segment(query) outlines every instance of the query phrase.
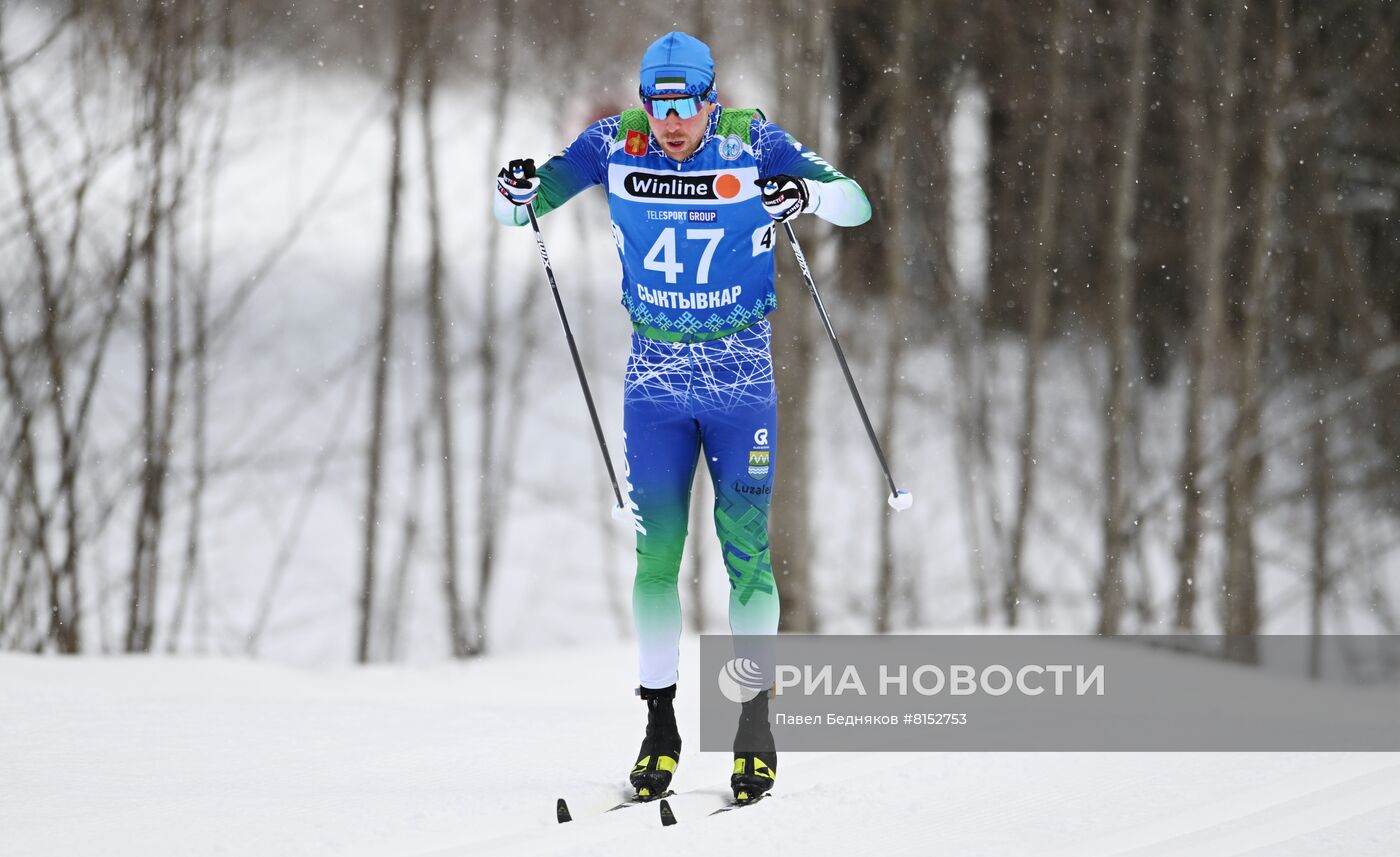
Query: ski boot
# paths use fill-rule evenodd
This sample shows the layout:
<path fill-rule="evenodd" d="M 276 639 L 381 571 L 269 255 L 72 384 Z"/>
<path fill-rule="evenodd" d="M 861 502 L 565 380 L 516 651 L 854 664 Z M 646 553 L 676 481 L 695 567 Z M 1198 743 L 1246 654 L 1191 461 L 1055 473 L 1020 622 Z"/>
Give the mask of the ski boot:
<path fill-rule="evenodd" d="M 670 783 L 678 763 L 682 743 L 678 732 L 673 705 L 676 684 L 662 689 L 639 688 L 639 694 L 648 706 L 648 722 L 637 760 L 630 774 L 630 781 L 636 790 L 635 800 L 645 802 L 669 795 Z"/>
<path fill-rule="evenodd" d="M 741 805 L 759 800 L 773 787 L 777 769 L 777 754 L 769 720 L 768 694 L 764 691 L 750 701 L 743 703 L 734 745 L 734 762 L 731 785 L 736 804 Z"/>

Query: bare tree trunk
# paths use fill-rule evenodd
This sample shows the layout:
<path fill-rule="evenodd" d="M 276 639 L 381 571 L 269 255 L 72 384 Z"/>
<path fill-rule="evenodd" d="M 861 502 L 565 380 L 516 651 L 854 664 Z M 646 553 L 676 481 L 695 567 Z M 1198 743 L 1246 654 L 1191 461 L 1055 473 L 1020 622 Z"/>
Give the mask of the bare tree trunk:
<path fill-rule="evenodd" d="M 31 578 L 33 553 L 12 548 L 0 555 L 0 648 L 18 648 L 19 630 L 15 626 L 17 617 L 26 600 L 27 588 Z M 22 543 L 23 535 L 20 529 L 22 511 L 17 491 L 9 491 L 3 538 L 3 543 L 17 548 Z"/>
<path fill-rule="evenodd" d="M 208 408 L 210 376 L 208 365 L 208 307 L 213 265 L 213 230 L 215 218 L 217 181 L 222 163 L 223 146 L 231 107 L 235 55 L 233 22 L 234 0 L 225 0 L 220 19 L 220 66 L 218 77 L 222 96 L 205 170 L 205 190 L 200 274 L 194 285 L 193 326 L 193 417 L 191 426 L 192 474 L 187 501 L 190 512 L 184 555 L 184 565 L 171 622 L 168 651 L 174 654 L 178 649 L 185 616 L 201 565 L 200 540 L 203 522 L 204 494 L 208 477 L 207 448 Z"/>
<path fill-rule="evenodd" d="M 406 506 L 401 526 L 401 541 L 399 555 L 390 581 L 388 598 L 384 611 L 384 657 L 391 662 L 399 659 L 406 645 L 402 637 L 403 620 L 408 611 L 409 583 L 419 540 L 422 498 L 422 477 L 426 468 L 425 431 L 422 418 L 416 420 L 411 433 L 412 462 L 410 467 L 411 483 L 408 489 L 409 501 Z"/>
<path fill-rule="evenodd" d="M 1331 485 L 1328 440 L 1329 421 L 1324 415 L 1312 421 L 1311 433 L 1310 495 L 1313 524 L 1312 545 L 1312 565 L 1310 576 L 1309 631 L 1310 636 L 1309 659 L 1309 675 L 1315 679 L 1321 676 L 1320 652 L 1323 629 L 1323 613 L 1330 589 L 1330 576 L 1328 559 L 1330 530 L 1329 526 Z M 1320 409 L 1323 390 L 1319 389 L 1317 397 Z M 1320 386 L 1323 371 L 1319 368 L 1319 382 Z"/>
<path fill-rule="evenodd" d="M 1136 282 L 1136 255 L 1133 228 L 1138 199 L 1139 165 L 1145 122 L 1153 0 L 1139 4 L 1132 27 L 1131 64 L 1128 80 L 1128 106 L 1119 143 L 1120 160 L 1110 218 L 1110 353 L 1108 406 L 1105 415 L 1103 548 L 1104 562 L 1099 588 L 1100 614 L 1097 633 L 1104 635 L 1118 634 L 1125 604 L 1123 558 L 1128 539 L 1129 493 L 1124 484 L 1128 479 L 1135 434 L 1128 373 L 1134 368 L 1133 331 Z"/>
<path fill-rule="evenodd" d="M 892 20 L 887 14 L 871 14 L 875 7 L 864 0 L 830 0 L 831 24 L 818 43 L 829 41 L 840 64 L 836 80 L 836 108 L 841 120 L 834 150 L 842 170 L 859 181 L 872 203 L 871 220 L 860 229 L 838 229 L 835 240 L 839 242 L 846 292 L 868 298 L 883 297 L 890 277 L 883 266 L 887 256 L 882 245 L 887 233 L 883 201 L 889 198 L 885 182 L 888 163 L 886 124 L 889 113 L 885 81 L 889 68 L 889 48 L 895 37 Z M 793 5 L 792 12 L 777 17 L 786 26 L 776 40 L 780 51 L 790 39 L 788 22 L 809 21 L 809 7 Z M 779 70 L 779 76 L 803 86 L 817 77 L 788 64 Z M 860 348 L 862 343 L 857 338 L 849 344 L 853 351 Z"/>
<path fill-rule="evenodd" d="M 814 553 L 811 516 L 809 451 L 811 444 L 810 409 L 816 336 L 812 306 L 790 253 L 778 250 L 776 239 L 774 251 L 778 255 L 779 287 L 788 286 L 772 316 L 772 349 L 778 397 L 777 458 L 775 465 L 775 489 L 770 508 L 770 555 L 781 600 L 780 631 L 792 633 L 813 633 L 819 629 L 812 573 Z M 822 87 L 819 76 L 795 70 L 822 68 L 832 13 L 829 0 L 781 0 L 779 16 L 793 26 L 792 38 L 779 38 L 775 60 L 780 99 L 784 106 L 783 125 L 814 149 L 820 145 Z"/>
<path fill-rule="evenodd" d="M 149 652 L 154 648 L 157 629 L 162 546 L 165 524 L 167 494 L 186 353 L 182 329 L 184 275 L 180 236 L 189 166 L 183 153 L 182 112 L 199 74 L 195 45 L 200 44 L 203 22 L 196 9 L 150 2 L 145 11 L 146 63 L 144 119 L 149 130 L 149 180 L 146 207 L 147 231 L 140 249 L 144 273 L 141 306 L 141 345 L 146 374 L 143 380 L 142 421 L 143 462 L 134 539 L 126 649 L 131 652 Z"/>
<path fill-rule="evenodd" d="M 433 410 L 437 425 L 443 561 L 442 577 L 450 629 L 461 629 L 464 623 L 459 575 L 458 502 L 456 476 L 454 385 L 450 316 L 444 285 L 441 214 L 433 123 L 434 100 L 438 70 L 438 48 L 432 18 L 433 10 L 422 13 L 430 19 L 424 30 L 426 40 L 423 46 L 423 75 L 419 102 L 425 176 L 430 248 L 427 277 L 428 306 L 431 337 Z M 468 655 L 465 634 L 452 633 L 451 647 L 454 658 Z M 442 15 L 448 21 L 455 21 L 455 15 Z"/>
<path fill-rule="evenodd" d="M 997 514 L 989 476 L 993 471 L 988 442 L 986 353 L 984 331 L 985 308 L 971 281 L 962 279 L 953 251 L 952 229 L 935 235 L 931 229 L 927 241 L 942 250 L 937 257 L 942 260 L 944 275 L 935 278 L 945 292 L 945 305 L 951 317 L 948 330 L 953 373 L 953 425 L 954 455 L 960 511 L 968 549 L 968 574 L 974 599 L 974 621 L 981 626 L 990 623 L 992 616 L 995 584 L 991 576 L 1007 566 L 996 558 L 1007 542 L 996 529 Z M 953 84 L 954 103 L 971 96 L 975 89 L 966 78 Z M 953 218 L 953 188 L 951 182 L 945 184 L 947 201 L 933 217 Z M 952 171 L 950 144 L 942 154 Z"/>
<path fill-rule="evenodd" d="M 59 340 L 58 328 L 63 309 L 47 237 L 40 223 L 37 202 L 32 185 L 6 57 L 0 56 L 0 94 L 3 98 L 8 143 L 29 245 L 32 249 L 44 316 L 42 337 L 49 379 L 49 399 L 58 438 L 61 461 L 60 493 L 65 507 L 66 548 L 61 566 L 49 566 L 49 635 L 61 653 L 78 653 L 81 649 L 81 596 L 78 573 L 80 525 L 76 494 L 78 448 L 67 417 L 66 397 L 69 391 L 64 349 Z M 24 410 L 20 435 L 33 465 L 30 415 Z M 48 536 L 47 515 L 37 514 L 35 535 L 47 544 Z M 82 201 L 87 185 L 85 181 L 78 187 L 74 230 L 81 221 Z M 36 473 L 31 472 L 35 512 L 39 513 L 39 491 Z M 22 400 L 17 396 L 19 380 L 14 375 L 11 386 L 18 404 Z M 0 9 L 0 36 L 3 36 L 3 13 Z"/>
<path fill-rule="evenodd" d="M 1178 569 L 1174 626 L 1183 631 L 1194 630 L 1204 505 L 1201 475 L 1207 424 L 1206 410 L 1219 364 L 1218 354 L 1225 313 L 1226 254 L 1233 225 L 1229 200 L 1235 154 L 1235 123 L 1240 84 L 1242 6 L 1234 3 L 1227 4 L 1223 63 L 1218 91 L 1211 93 L 1202 83 L 1201 66 L 1211 45 L 1199 17 L 1198 0 L 1183 0 L 1178 7 L 1184 57 L 1183 77 L 1195 98 L 1182 108 L 1188 146 L 1185 156 L 1189 173 L 1197 178 L 1190 185 L 1201 189 L 1201 205 L 1187 204 L 1194 238 L 1188 245 L 1201 248 L 1193 264 L 1199 272 L 1199 308 L 1191 347 L 1182 461 L 1180 476 L 1183 496 L 1181 534 L 1176 553 Z M 1199 142 L 1205 138 L 1205 109 L 1197 104 L 1207 99 L 1216 107 L 1209 115 L 1214 127 L 1210 154 L 1200 151 Z"/>
<path fill-rule="evenodd" d="M 502 489 L 497 479 L 501 465 L 498 459 L 496 427 L 499 392 L 497 382 L 499 360 L 494 339 L 497 319 L 496 298 L 499 264 L 499 230 L 493 230 L 489 238 L 485 265 L 479 363 L 481 378 L 479 409 L 481 432 L 478 449 L 478 481 L 477 502 L 478 537 L 476 558 L 477 592 L 469 629 L 453 629 L 463 642 L 459 644 L 466 655 L 484 654 L 488 645 L 487 612 L 496 562 L 496 547 L 500 526 L 498 511 Z M 497 38 L 492 67 L 493 101 L 490 115 L 504 119 L 511 87 L 508 46 L 513 38 L 513 16 L 511 5 L 505 0 L 496 0 Z M 504 139 L 497 136 L 492 164 L 504 163 Z"/>
<path fill-rule="evenodd" d="M 905 325 L 902 319 L 907 288 L 908 262 L 907 257 L 890 263 L 894 281 L 887 297 L 890 320 L 884 339 L 885 348 L 882 383 L 882 398 L 879 435 L 881 447 L 892 450 L 896 426 Z M 892 532 L 892 519 L 896 513 L 888 509 L 881 509 L 877 541 L 877 584 L 875 618 L 875 632 L 885 634 L 895 628 L 894 612 L 902 588 Z M 903 226 L 908 214 L 901 212 L 891 217 L 891 237 L 883 244 L 889 254 L 897 255 L 908 230 Z M 901 5 L 911 4 L 914 0 L 900 0 Z M 901 184 L 896 178 L 891 184 L 897 188 Z M 901 39 L 907 41 L 913 35 L 902 35 Z M 902 147 L 896 142 L 894 148 L 897 153 Z"/>
<path fill-rule="evenodd" d="M 955 463 L 969 553 L 968 570 L 974 597 L 974 619 L 980 626 L 991 622 L 994 583 L 989 578 L 992 569 L 1005 567 L 995 557 L 1004 541 L 994 524 L 997 519 L 988 478 L 992 470 L 988 440 L 986 377 L 983 352 L 985 345 L 981 333 L 982 308 L 970 309 L 967 305 L 968 297 L 959 289 L 949 296 L 956 317 L 951 326 L 951 349 L 954 369 L 955 413 L 954 423 Z M 989 536 L 982 531 L 984 519 L 994 531 Z"/>
<path fill-rule="evenodd" d="M 357 661 L 364 664 L 370 660 L 374 625 L 377 551 L 387 413 L 389 374 L 396 312 L 395 267 L 402 184 L 402 155 L 409 72 L 415 48 L 412 18 L 416 13 L 410 7 L 401 7 L 395 10 L 398 27 L 397 59 L 392 85 L 393 99 L 390 117 L 391 149 L 388 173 L 387 210 L 383 264 L 381 272 L 379 313 L 371 398 L 371 425 L 367 442 L 363 556 L 359 600 L 359 623 L 357 643 Z"/>
<path fill-rule="evenodd" d="M 134 529 L 125 648 L 128 653 L 149 652 L 157 591 L 164 474 L 162 465 L 160 421 L 157 409 L 158 386 L 162 375 L 159 348 L 159 255 L 163 205 L 169 87 L 169 38 L 170 23 L 165 7 L 156 1 L 147 5 L 146 20 L 152 50 L 146 80 L 150 145 L 146 235 L 141 249 L 144 279 L 140 305 L 141 350 L 143 362 L 142 405 L 142 429 L 143 458 L 137 516 Z M 168 383 L 175 383 L 169 367 L 165 368 Z"/>
<path fill-rule="evenodd" d="M 192 153 L 186 153 L 183 116 L 189 96 L 199 82 L 201 68 L 192 45 L 198 43 L 205 24 L 198 8 L 189 6 L 178 9 L 168 26 L 172 34 L 164 61 L 167 65 L 162 97 L 169 105 L 166 121 L 170 167 L 169 191 L 162 217 L 165 234 L 166 297 L 163 304 L 167 318 L 167 375 L 158 432 L 158 480 L 155 493 L 157 511 L 154 524 L 151 582 L 143 651 L 151 651 L 155 646 L 158 612 L 156 579 L 160 567 L 159 552 L 163 540 L 168 483 L 174 458 L 176 428 L 188 350 L 184 341 L 183 325 L 184 305 L 182 294 L 191 286 L 196 292 L 204 288 L 203 281 L 186 284 L 181 234 L 186 218 L 185 208 L 196 160 Z M 206 349 L 204 323 L 202 319 L 194 335 L 201 351 Z M 203 488 L 198 484 L 196 497 Z M 202 483 L 203 476 L 192 481 Z"/>
<path fill-rule="evenodd" d="M 1289 3 L 1281 1 L 1275 6 L 1274 52 L 1270 85 L 1265 106 L 1260 144 L 1261 173 L 1256 188 L 1258 209 L 1245 298 L 1242 353 L 1237 382 L 1237 418 L 1228 452 L 1226 495 L 1226 561 L 1224 585 L 1224 632 L 1232 638 L 1241 638 L 1230 655 L 1250 662 L 1258 657 L 1252 642 L 1260 627 L 1260 614 L 1253 529 L 1256 516 L 1257 489 L 1262 467 L 1262 452 L 1258 440 L 1263 399 L 1262 379 L 1265 339 L 1268 334 L 1270 257 L 1274 247 L 1279 208 L 1278 196 L 1284 168 L 1280 125 L 1283 90 L 1291 69 L 1291 33 L 1288 26 Z"/>
<path fill-rule="evenodd" d="M 1332 474 L 1333 462 L 1329 436 L 1337 424 L 1327 400 L 1335 395 L 1334 359 L 1361 339 L 1363 353 L 1373 347 L 1383 347 L 1389 335 L 1375 328 L 1358 338 L 1354 329 L 1342 331 L 1336 320 L 1345 312 L 1328 286 L 1341 279 L 1344 293 L 1358 276 L 1347 261 L 1345 224 L 1326 207 L 1336 192 L 1337 177 L 1333 169 L 1313 163 L 1298 183 L 1307 186 L 1310 194 L 1301 201 L 1306 208 L 1307 233 L 1331 239 L 1308 248 L 1310 261 L 1307 284 L 1312 301 L 1308 311 L 1312 318 L 1311 355 L 1314 389 L 1313 400 L 1314 418 L 1310 420 L 1310 494 L 1312 522 L 1309 619 L 1309 676 L 1320 679 L 1325 612 L 1336 588 L 1342 563 L 1334 573 L 1330 558 L 1333 548 L 1333 499 L 1336 488 Z M 1369 318 L 1374 325 L 1383 318 L 1368 307 L 1357 307 L 1354 318 Z M 1321 260 L 1337 258 L 1341 265 L 1326 264 Z"/>
<path fill-rule="evenodd" d="M 1033 506 L 1036 470 L 1039 372 L 1051 319 L 1052 275 L 1050 261 L 1056 240 L 1066 105 L 1068 88 L 1065 55 L 1069 52 L 1070 16 L 1068 0 L 1055 0 L 1049 56 L 1049 97 L 1036 194 L 1036 216 L 1035 239 L 1029 262 L 1031 291 L 1028 300 L 1028 326 L 1023 367 L 1022 412 L 1017 479 L 1017 502 L 1010 538 L 1003 606 L 1009 627 L 1017 627 L 1024 586 L 1023 571 L 1027 524 Z"/>
<path fill-rule="evenodd" d="M 898 73 L 887 76 L 891 90 L 887 95 L 894 125 L 891 129 L 891 167 L 888 178 L 894 204 L 887 205 L 889 233 L 884 243 L 885 265 L 891 276 L 885 309 L 889 322 L 883 336 L 884 351 L 880 424 L 880 443 L 884 450 L 892 449 L 895 435 L 905 334 L 905 314 L 914 252 L 910 225 L 909 192 L 912 188 L 910 162 L 920 156 L 914 136 L 924 137 L 913 126 L 910 116 L 913 107 L 912 90 L 904 76 L 913 70 L 915 40 L 918 36 L 914 0 L 898 0 L 894 62 Z M 891 526 L 893 511 L 882 509 L 877 542 L 877 581 L 875 627 L 876 633 L 887 633 L 894 628 L 894 611 L 900 587 Z"/>
<path fill-rule="evenodd" d="M 153 522 L 157 473 L 155 390 L 159 375 L 157 344 L 156 300 L 153 250 L 147 250 L 145 264 L 148 270 L 146 287 L 140 301 L 141 340 L 143 361 L 142 418 L 143 461 L 140 496 L 133 540 L 133 553 L 131 566 L 125 650 L 129 653 L 142 652 L 146 615 L 146 605 L 155 594 L 148 591 L 152 559 L 151 554 L 155 552 Z M 153 227 L 146 240 L 152 244 L 156 241 Z M 152 217 L 158 207 L 152 202 Z"/>
<path fill-rule="evenodd" d="M 190 595 L 200 568 L 200 536 L 203 514 L 203 498 L 208 476 L 207 450 L 208 400 L 207 306 L 208 290 L 208 278 L 202 278 L 196 287 L 195 302 L 193 310 L 195 329 L 193 348 L 194 372 L 192 380 L 194 390 L 193 419 L 191 425 L 192 473 L 187 500 L 190 518 L 187 527 L 183 566 L 176 597 L 167 643 L 167 651 L 173 654 L 177 651 Z"/>
<path fill-rule="evenodd" d="M 170 124 L 171 165 L 178 171 L 171 177 L 171 189 L 163 218 L 166 232 L 166 252 L 167 286 L 164 306 L 167 317 L 166 379 L 163 404 L 158 418 L 157 437 L 158 465 L 156 469 L 155 510 L 152 521 L 152 542 L 150 582 L 142 651 L 149 652 L 154 649 L 158 614 L 157 586 L 160 567 L 160 548 L 165 533 L 166 487 L 170 475 L 178 409 L 185 359 L 182 322 L 183 304 L 180 296 L 183 289 L 184 273 L 181 264 L 180 226 L 184 218 L 185 174 L 179 166 L 181 147 L 180 123 L 175 117 Z M 172 83 L 172 101 L 178 104 L 183 96 L 179 82 Z"/>
<path fill-rule="evenodd" d="M 39 568 L 46 572 L 49 584 L 49 611 L 54 611 L 53 603 L 58 597 L 57 570 L 49 550 L 47 537 L 48 521 L 43 505 L 40 501 L 35 450 L 33 408 L 25 393 L 17 353 L 6 330 L 7 313 L 3 293 L 0 293 L 0 364 L 17 422 L 15 449 L 18 459 L 16 484 L 11 494 L 11 506 L 15 530 L 20 530 L 29 549 L 24 551 L 26 558 L 21 570 L 22 575 L 12 607 L 7 612 L 6 625 L 17 624 L 16 638 L 21 639 L 32 634 L 37 626 L 25 609 L 30 606 L 26 595 L 35 556 L 39 559 Z M 52 638 L 53 628 L 51 619 L 43 638 Z M 29 528 L 24 526 L 25 518 L 29 518 Z"/>

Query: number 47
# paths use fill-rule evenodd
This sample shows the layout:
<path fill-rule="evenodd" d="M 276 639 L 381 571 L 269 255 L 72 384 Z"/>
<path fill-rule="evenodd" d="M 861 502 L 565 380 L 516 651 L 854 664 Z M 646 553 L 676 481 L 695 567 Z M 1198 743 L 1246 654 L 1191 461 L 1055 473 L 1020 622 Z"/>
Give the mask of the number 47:
<path fill-rule="evenodd" d="M 644 259 L 644 268 L 664 273 L 668 284 L 675 284 L 678 280 L 678 275 L 684 272 L 685 268 L 684 264 L 677 260 L 675 227 L 668 227 L 662 231 Z M 708 284 L 711 261 L 718 245 L 726 231 L 722 229 L 687 229 L 684 236 L 688 240 L 703 240 L 707 243 L 701 255 L 695 281 L 697 285 Z"/>

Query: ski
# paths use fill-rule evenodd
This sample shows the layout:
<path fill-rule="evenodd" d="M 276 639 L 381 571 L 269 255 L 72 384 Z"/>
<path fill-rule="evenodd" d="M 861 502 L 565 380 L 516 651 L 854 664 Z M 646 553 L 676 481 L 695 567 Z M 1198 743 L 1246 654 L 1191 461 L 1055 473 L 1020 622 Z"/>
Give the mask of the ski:
<path fill-rule="evenodd" d="M 644 798 L 634 797 L 605 810 L 598 814 L 616 811 L 653 802 L 674 795 L 674 791 L 669 790 L 654 797 Z M 559 797 L 556 803 L 556 821 L 561 824 L 573 821 L 573 816 L 564 797 Z"/>
<path fill-rule="evenodd" d="M 667 798 L 677 797 L 678 793 L 673 790 L 668 790 L 653 797 L 646 798 L 634 797 L 595 814 L 600 815 L 652 803 L 657 803 L 659 816 L 662 826 L 667 827 L 677 824 L 679 819 Z M 770 792 L 764 792 L 752 798 L 744 800 L 732 799 L 727 804 L 705 814 L 712 816 L 755 804 L 769 796 Z M 559 797 L 556 803 L 556 818 L 558 823 L 562 824 L 574 820 L 565 798 Z M 698 790 L 679 793 L 682 798 L 696 794 Z"/>
<path fill-rule="evenodd" d="M 770 795 L 767 791 L 749 799 L 741 801 L 736 799 L 727 805 L 720 808 L 710 813 L 711 816 L 716 815 L 755 804 Z"/>
<path fill-rule="evenodd" d="M 649 803 L 669 797 L 676 793 L 672 790 L 666 790 L 666 791 L 654 796 L 645 797 L 635 796 L 609 809 L 605 812 L 612 812 L 618 810 Z"/>
<path fill-rule="evenodd" d="M 754 804 L 767 797 L 769 793 L 763 793 L 756 797 L 740 801 L 736 799 L 717 809 L 706 814 L 712 816 L 727 812 Z M 660 820 L 663 827 L 668 827 L 677 824 L 678 819 L 669 801 L 664 799 L 660 801 L 659 812 Z"/>

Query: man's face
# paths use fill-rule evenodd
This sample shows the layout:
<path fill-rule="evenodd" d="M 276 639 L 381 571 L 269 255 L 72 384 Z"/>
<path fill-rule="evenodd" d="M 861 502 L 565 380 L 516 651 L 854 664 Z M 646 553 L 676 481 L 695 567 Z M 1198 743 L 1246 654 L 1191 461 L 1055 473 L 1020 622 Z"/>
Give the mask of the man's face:
<path fill-rule="evenodd" d="M 696 151 L 702 141 L 714 104 L 709 101 L 704 101 L 699 112 L 687 119 L 680 119 L 675 111 L 668 111 L 665 119 L 657 119 L 648 112 L 647 116 L 652 134 L 660 143 L 667 155 L 677 161 L 683 161 Z"/>

